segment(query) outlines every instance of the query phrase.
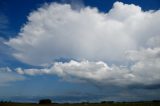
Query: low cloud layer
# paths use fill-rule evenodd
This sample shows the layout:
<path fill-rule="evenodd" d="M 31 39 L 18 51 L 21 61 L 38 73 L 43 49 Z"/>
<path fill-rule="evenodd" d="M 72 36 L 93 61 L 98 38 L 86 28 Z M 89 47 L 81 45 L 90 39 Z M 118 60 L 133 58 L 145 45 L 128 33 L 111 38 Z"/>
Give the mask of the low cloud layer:
<path fill-rule="evenodd" d="M 85 60 L 80 62 L 74 61 L 73 60 L 67 63 L 57 62 L 53 64 L 50 68 L 38 69 L 25 69 L 17 68 L 16 71 L 20 74 L 34 75 L 49 74 L 53 74 L 57 75 L 63 79 L 63 80 L 73 82 L 83 82 L 92 83 L 96 85 L 109 86 L 107 85 L 127 86 L 137 85 L 141 85 L 142 87 L 149 86 L 159 85 L 160 79 L 160 65 L 159 67 L 160 61 L 160 48 L 156 48 L 154 49 L 150 49 L 137 51 L 133 51 L 129 53 L 128 52 L 128 57 L 135 60 L 131 61 L 136 61 L 134 64 L 129 67 L 120 66 L 122 67 L 120 67 L 115 65 L 111 66 L 109 66 L 105 63 L 101 61 L 97 62 L 92 62 Z"/>
<path fill-rule="evenodd" d="M 41 74 L 53 74 L 57 75 L 66 81 L 81 82 L 91 82 L 94 84 L 98 84 L 106 86 L 111 85 L 126 86 L 138 84 L 146 86 L 155 85 L 159 85 L 160 79 L 160 29 L 159 25 L 160 21 L 160 10 L 154 11 L 144 11 L 138 6 L 131 4 L 124 4 L 120 2 L 115 2 L 112 9 L 107 13 L 103 13 L 99 12 L 97 8 L 85 7 L 78 10 L 73 10 L 69 4 L 59 4 L 53 3 L 42 7 L 35 11 L 31 12 L 28 18 L 28 22 L 22 27 L 21 31 L 16 38 L 12 38 L 7 42 L 4 43 L 14 49 L 13 56 L 22 62 L 32 65 L 39 66 L 43 66 L 43 69 L 29 69 L 17 68 L 16 72 L 20 74 L 34 75 Z M 55 61 L 60 58 L 72 58 L 78 61 L 71 60 L 73 61 L 63 63 Z"/>

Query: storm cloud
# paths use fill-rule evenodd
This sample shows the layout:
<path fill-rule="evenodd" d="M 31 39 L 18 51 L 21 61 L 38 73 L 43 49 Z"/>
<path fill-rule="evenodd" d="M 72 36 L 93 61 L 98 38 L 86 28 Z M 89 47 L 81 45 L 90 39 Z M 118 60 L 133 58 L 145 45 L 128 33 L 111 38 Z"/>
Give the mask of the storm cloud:
<path fill-rule="evenodd" d="M 146 86 L 155 85 L 159 85 L 160 79 L 160 29 L 159 25 L 160 21 L 160 10 L 154 11 L 143 11 L 140 7 L 133 4 L 124 4 L 121 2 L 115 2 L 112 8 L 109 12 L 105 13 L 101 12 L 96 8 L 84 7 L 79 10 L 75 10 L 68 4 L 59 4 L 55 3 L 47 4 L 32 12 L 30 14 L 28 17 L 28 21 L 21 29 L 17 37 L 9 39 L 10 40 L 4 43 L 14 49 L 13 56 L 20 61 L 31 65 L 44 67 L 40 69 L 33 68 L 27 69 L 19 68 L 15 69 L 17 73 L 22 74 L 32 75 L 43 74 L 54 74 L 58 76 L 66 81 L 81 82 L 91 82 L 96 84 L 126 86 L 131 85 L 138 84 Z M 55 61 L 60 58 L 70 58 L 75 59 L 68 62 L 57 62 Z"/>

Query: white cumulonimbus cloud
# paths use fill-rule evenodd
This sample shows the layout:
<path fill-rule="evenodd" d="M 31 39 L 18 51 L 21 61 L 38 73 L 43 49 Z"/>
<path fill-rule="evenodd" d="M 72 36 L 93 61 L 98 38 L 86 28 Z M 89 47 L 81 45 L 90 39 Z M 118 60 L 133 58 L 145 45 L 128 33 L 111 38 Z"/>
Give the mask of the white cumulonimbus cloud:
<path fill-rule="evenodd" d="M 17 68 L 16 71 L 20 74 L 36 75 L 37 74 L 55 74 L 61 77 L 66 80 L 73 81 L 73 79 L 80 81 L 87 81 L 104 84 L 128 85 L 133 84 L 142 84 L 147 85 L 158 84 L 160 80 L 160 29 L 159 25 L 160 21 L 160 10 L 154 11 L 143 11 L 140 7 L 133 4 L 124 4 L 120 2 L 115 2 L 112 9 L 106 13 L 99 12 L 97 8 L 85 7 L 78 10 L 73 10 L 69 4 L 59 4 L 53 3 L 49 5 L 44 6 L 35 11 L 31 12 L 28 18 L 28 22 L 22 27 L 21 31 L 16 38 L 11 38 L 8 42 L 4 42 L 14 49 L 13 56 L 19 60 L 25 63 L 37 66 L 43 66 L 47 64 L 54 64 L 48 68 L 45 67 L 41 69 L 25 69 Z M 52 63 L 57 59 L 62 57 L 67 58 L 72 58 L 79 61 L 72 61 L 64 63 L 58 62 Z M 125 65 L 126 63 L 131 65 L 124 67 L 117 66 L 120 64 Z M 112 65 L 107 65 L 107 62 L 114 64 Z"/>
<path fill-rule="evenodd" d="M 85 7 L 79 10 L 73 10 L 69 4 L 59 4 L 53 3 L 49 5 L 44 6 L 35 11 L 31 12 L 28 18 L 28 22 L 21 29 L 21 31 L 16 38 L 11 38 L 6 44 L 15 49 L 13 56 L 23 62 L 33 65 L 42 65 L 53 62 L 56 59 L 60 57 L 67 58 L 71 58 L 79 60 L 84 59 L 92 61 L 119 62 L 125 62 L 126 60 L 125 52 L 130 50 L 134 50 L 138 49 L 142 47 L 146 47 L 152 43 L 152 39 L 160 35 L 160 29 L 159 25 L 160 21 L 160 11 L 144 11 L 138 6 L 131 4 L 131 5 L 120 3 L 122 2 L 116 2 L 111 10 L 107 13 L 99 12 L 97 8 Z"/>

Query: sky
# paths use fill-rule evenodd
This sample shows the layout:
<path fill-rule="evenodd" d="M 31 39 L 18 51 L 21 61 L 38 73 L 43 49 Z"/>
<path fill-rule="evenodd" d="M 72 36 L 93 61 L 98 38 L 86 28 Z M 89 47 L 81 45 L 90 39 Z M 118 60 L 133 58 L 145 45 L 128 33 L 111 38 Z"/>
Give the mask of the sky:
<path fill-rule="evenodd" d="M 113 0 L 36 0 L 0 0 L 0 100 L 8 100 L 22 102 L 35 102 L 43 98 L 49 98 L 56 102 L 77 102 L 88 101 L 92 102 L 107 101 L 129 101 L 152 100 L 156 100 L 160 99 L 160 27 L 160 0 L 121 0 L 117 1 Z"/>

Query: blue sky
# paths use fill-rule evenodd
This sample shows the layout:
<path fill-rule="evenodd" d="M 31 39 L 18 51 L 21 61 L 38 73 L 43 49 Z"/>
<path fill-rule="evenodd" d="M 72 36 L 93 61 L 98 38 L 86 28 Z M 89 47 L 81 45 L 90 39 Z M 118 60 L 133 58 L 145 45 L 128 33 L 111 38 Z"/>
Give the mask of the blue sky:
<path fill-rule="evenodd" d="M 148 100 L 159 99 L 160 89 L 160 66 L 160 29 L 159 25 L 160 21 L 160 2 L 157 0 L 123 0 L 119 1 L 111 0 L 110 1 L 104 0 L 76 0 L 23 0 L 0 0 L 0 99 L 5 100 L 22 101 L 36 101 L 42 98 L 50 98 L 58 102 L 100 101 L 105 100 L 125 101 Z"/>

